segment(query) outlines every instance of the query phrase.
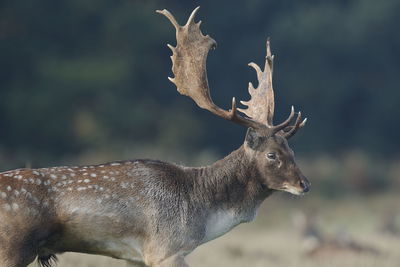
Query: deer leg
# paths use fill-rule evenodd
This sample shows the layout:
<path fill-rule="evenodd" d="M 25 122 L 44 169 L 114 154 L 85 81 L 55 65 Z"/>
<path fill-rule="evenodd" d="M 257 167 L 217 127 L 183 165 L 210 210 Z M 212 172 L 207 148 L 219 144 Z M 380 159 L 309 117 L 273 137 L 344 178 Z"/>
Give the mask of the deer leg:
<path fill-rule="evenodd" d="M 6 242 L 8 243 L 0 243 L 0 266 L 15 267 L 24 267 L 28 266 L 31 262 L 33 262 L 36 256 L 31 246 L 19 246 L 15 247 L 7 246 L 7 244 L 11 244 L 11 242 Z"/>
<path fill-rule="evenodd" d="M 10 256 L 4 257 L 0 256 L 0 266 L 15 267 L 26 267 L 29 263 L 29 261 L 22 259 L 16 256 Z"/>
<path fill-rule="evenodd" d="M 183 256 L 181 255 L 174 255 L 172 256 L 167 258 L 156 264 L 150 266 L 153 267 L 189 267 L 189 266 L 185 261 Z"/>
<path fill-rule="evenodd" d="M 127 265 L 125 266 L 130 267 L 147 267 L 147 265 L 145 263 L 141 262 L 137 262 L 127 261 Z"/>

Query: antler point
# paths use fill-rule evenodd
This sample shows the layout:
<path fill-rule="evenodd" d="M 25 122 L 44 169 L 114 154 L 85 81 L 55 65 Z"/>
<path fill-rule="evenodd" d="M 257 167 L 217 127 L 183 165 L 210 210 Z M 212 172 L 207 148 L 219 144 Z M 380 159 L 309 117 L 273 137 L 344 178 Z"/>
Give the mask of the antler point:
<path fill-rule="evenodd" d="M 260 68 L 256 63 L 252 62 L 251 62 L 247 65 L 253 68 L 256 72 L 257 74 L 258 75 L 263 72 L 261 70 Z"/>
<path fill-rule="evenodd" d="M 176 30 L 178 30 L 181 26 L 179 25 L 174 17 L 168 10 L 164 9 L 162 10 L 156 10 L 156 12 L 163 15 L 172 23 Z"/>
<path fill-rule="evenodd" d="M 266 47 L 267 53 L 267 57 L 271 57 L 270 41 L 270 37 L 267 37 Z"/>
<path fill-rule="evenodd" d="M 301 127 L 305 126 L 306 122 L 307 122 L 307 118 L 306 118 L 300 123 L 299 127 Z"/>
<path fill-rule="evenodd" d="M 169 44 L 167 44 L 167 47 L 172 50 L 173 53 L 175 49 L 175 47 Z"/>
<path fill-rule="evenodd" d="M 187 25 L 189 25 L 193 23 L 194 18 L 196 15 L 200 7 L 201 6 L 197 6 L 192 12 L 186 24 Z"/>

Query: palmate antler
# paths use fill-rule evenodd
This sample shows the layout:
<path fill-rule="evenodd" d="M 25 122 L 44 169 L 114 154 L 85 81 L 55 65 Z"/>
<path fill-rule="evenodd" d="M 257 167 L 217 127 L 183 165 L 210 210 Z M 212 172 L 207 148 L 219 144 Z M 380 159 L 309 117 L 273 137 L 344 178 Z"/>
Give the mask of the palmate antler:
<path fill-rule="evenodd" d="M 273 57 L 270 50 L 269 41 L 267 41 L 267 55 L 263 72 L 258 65 L 254 63 L 248 64 L 256 70 L 259 85 L 255 89 L 251 83 L 249 85 L 249 93 L 251 97 L 250 101 L 240 103 L 247 106 L 247 109 L 237 109 L 235 98 L 232 99 L 232 106 L 229 111 L 222 109 L 214 104 L 210 96 L 210 92 L 208 82 L 206 68 L 206 61 L 209 50 L 216 47 L 216 42 L 208 35 L 204 36 L 200 29 L 201 21 L 195 23 L 194 18 L 200 7 L 197 7 L 192 13 L 184 26 L 179 25 L 172 14 L 166 10 L 157 10 L 157 12 L 167 17 L 176 29 L 177 46 L 174 47 L 168 44 L 173 53 L 171 57 L 173 65 L 172 70 L 175 77 L 168 79 L 175 84 L 179 93 L 188 96 L 194 100 L 198 106 L 211 112 L 225 119 L 259 131 L 262 131 L 271 136 L 279 132 L 287 138 L 291 137 L 297 130 L 305 125 L 306 120 L 301 121 L 301 113 L 299 112 L 294 126 L 289 126 L 290 122 L 295 116 L 293 105 L 289 116 L 285 121 L 277 125 L 273 126 L 274 100 L 274 95 L 272 87 L 272 79 Z M 246 115 L 246 117 L 239 115 L 237 110 Z"/>

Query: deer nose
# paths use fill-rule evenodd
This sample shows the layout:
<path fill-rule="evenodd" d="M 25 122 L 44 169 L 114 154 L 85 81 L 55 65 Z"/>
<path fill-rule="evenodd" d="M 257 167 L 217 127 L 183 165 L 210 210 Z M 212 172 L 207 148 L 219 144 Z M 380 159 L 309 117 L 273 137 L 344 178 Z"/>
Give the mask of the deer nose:
<path fill-rule="evenodd" d="M 303 192 L 306 193 L 310 191 L 310 183 L 306 180 L 301 179 L 299 183 L 301 188 L 302 188 Z"/>

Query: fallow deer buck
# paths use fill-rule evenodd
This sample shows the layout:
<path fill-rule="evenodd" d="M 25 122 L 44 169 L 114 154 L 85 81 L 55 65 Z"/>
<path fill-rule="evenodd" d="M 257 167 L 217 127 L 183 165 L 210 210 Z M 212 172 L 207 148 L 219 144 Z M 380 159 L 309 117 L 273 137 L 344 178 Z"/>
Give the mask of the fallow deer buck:
<path fill-rule="evenodd" d="M 258 88 L 249 83 L 251 99 L 247 102 L 241 102 L 248 108 L 238 109 L 234 97 L 229 111 L 220 108 L 213 103 L 210 96 L 206 71 L 206 58 L 210 49 L 215 47 L 216 43 L 211 37 L 203 35 L 200 30 L 200 22 L 194 23 L 197 7 L 184 26 L 180 26 L 168 10 L 156 11 L 167 17 L 176 29 L 177 47 L 171 46 L 174 78 L 169 79 L 176 85 L 178 92 L 191 98 L 201 107 L 218 116 L 249 128 L 243 145 L 224 158 L 209 166 L 203 167 L 186 167 L 154 160 L 135 160 L 80 167 L 59 167 L 36 169 L 20 169 L 0 173 L 0 266 L 13 267 L 26 266 L 36 258 L 44 266 L 49 266 L 57 253 L 68 252 L 78 252 L 104 255 L 126 260 L 130 266 L 178 267 L 187 266 L 183 258 L 200 245 L 224 234 L 240 223 L 252 221 L 261 202 L 277 190 L 285 191 L 298 195 L 309 191 L 309 183 L 295 163 L 293 152 L 288 146 L 287 139 L 294 135 L 306 123 L 298 112 L 294 125 L 289 124 L 296 116 L 293 106 L 288 118 L 281 124 L 273 126 L 274 96 L 272 85 L 273 58 L 268 41 L 265 66 L 263 71 L 254 63 L 249 64 L 257 72 Z"/>

